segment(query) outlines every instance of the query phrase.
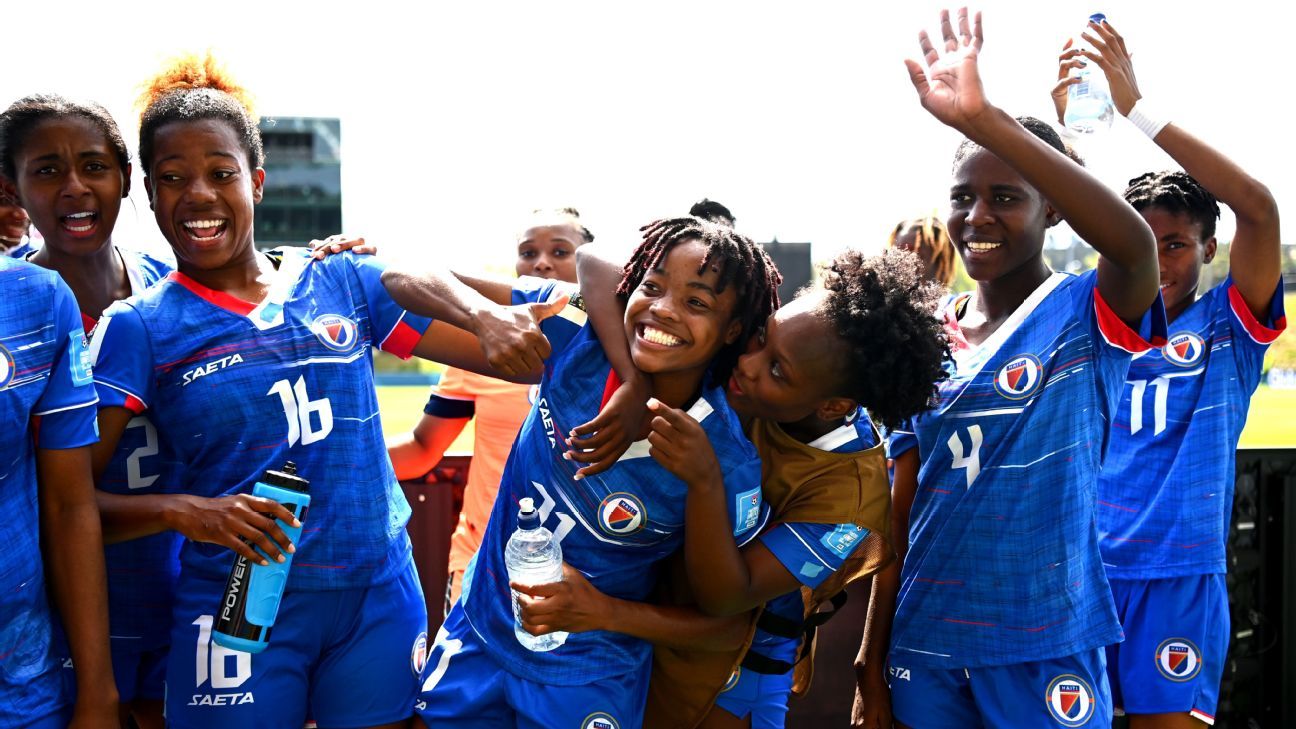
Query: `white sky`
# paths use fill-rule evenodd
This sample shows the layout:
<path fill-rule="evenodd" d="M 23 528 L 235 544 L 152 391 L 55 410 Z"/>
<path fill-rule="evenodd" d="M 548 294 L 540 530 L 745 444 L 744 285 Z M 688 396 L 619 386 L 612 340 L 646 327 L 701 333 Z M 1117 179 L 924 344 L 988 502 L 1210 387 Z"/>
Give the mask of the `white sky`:
<path fill-rule="evenodd" d="M 431 255 L 465 269 L 509 263 L 519 223 L 536 206 L 575 205 L 601 241 L 633 245 L 640 223 L 681 212 L 703 195 L 722 201 L 736 212 L 741 230 L 759 239 L 814 242 L 817 260 L 847 246 L 876 249 L 896 220 L 945 207 L 950 158 L 959 138 L 920 110 L 901 59 L 917 56 L 916 31 L 936 25 L 937 3 L 797 2 L 579 2 L 333 3 L 320 2 L 9 2 L 0 11 L 9 45 L 0 84 L 0 103 L 40 90 L 97 99 L 113 112 L 135 150 L 135 88 L 176 51 L 212 49 L 258 97 L 263 115 L 341 117 L 343 148 L 344 225 L 396 255 Z M 1290 221 L 1294 213 L 1288 90 L 1281 85 L 1292 56 L 1284 39 L 1296 23 L 1296 2 L 1091 2 L 985 2 L 986 41 L 982 67 L 990 99 L 1010 112 L 1050 118 L 1057 51 L 1093 10 L 1102 10 L 1128 40 L 1144 96 L 1189 130 L 1224 149 L 1274 191 Z M 1117 188 L 1136 173 L 1171 165 L 1159 150 L 1119 117 L 1113 131 L 1082 149 L 1096 173 Z M 124 206 L 115 242 L 134 247 L 160 243 L 136 170 L 134 203 Z"/>

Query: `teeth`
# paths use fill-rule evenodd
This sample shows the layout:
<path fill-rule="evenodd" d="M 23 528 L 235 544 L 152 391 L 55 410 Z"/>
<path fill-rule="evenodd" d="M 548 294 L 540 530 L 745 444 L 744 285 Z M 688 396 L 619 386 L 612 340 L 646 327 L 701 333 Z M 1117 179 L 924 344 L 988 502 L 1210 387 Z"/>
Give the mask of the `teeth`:
<path fill-rule="evenodd" d="M 670 334 L 645 325 L 644 329 L 643 338 L 652 343 L 667 346 L 674 346 L 682 343 L 683 340 Z"/>
<path fill-rule="evenodd" d="M 221 225 L 226 221 L 222 220 L 196 220 L 192 221 L 186 221 L 182 224 L 186 227 L 191 229 L 196 228 L 214 228 Z"/>
<path fill-rule="evenodd" d="M 64 217 L 70 219 L 83 218 L 87 218 L 92 216 L 95 214 L 92 212 L 78 212 L 80 213 L 71 214 Z"/>
<path fill-rule="evenodd" d="M 1001 244 L 997 243 L 978 241 L 969 241 L 967 244 L 970 249 L 977 252 L 983 252 L 992 250 L 1000 246 Z"/>

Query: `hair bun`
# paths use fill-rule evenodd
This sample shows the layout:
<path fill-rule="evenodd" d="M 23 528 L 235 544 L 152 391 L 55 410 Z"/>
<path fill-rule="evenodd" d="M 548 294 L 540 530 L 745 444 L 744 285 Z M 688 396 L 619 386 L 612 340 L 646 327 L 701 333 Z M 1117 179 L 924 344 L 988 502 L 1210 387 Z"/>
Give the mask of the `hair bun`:
<path fill-rule="evenodd" d="M 158 74 L 144 83 L 137 104 L 141 110 L 147 109 L 172 92 L 194 89 L 208 89 L 228 94 L 244 108 L 255 124 L 258 119 L 252 94 L 234 79 L 225 66 L 208 51 L 202 54 L 188 53 L 169 60 Z"/>

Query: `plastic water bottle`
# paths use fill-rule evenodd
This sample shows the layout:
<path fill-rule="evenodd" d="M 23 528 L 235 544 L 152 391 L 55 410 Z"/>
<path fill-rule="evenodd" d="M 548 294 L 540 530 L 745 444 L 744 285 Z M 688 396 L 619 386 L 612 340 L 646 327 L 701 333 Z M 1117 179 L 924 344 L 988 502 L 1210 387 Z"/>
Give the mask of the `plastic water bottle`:
<path fill-rule="evenodd" d="M 1110 128 L 1115 114 L 1106 78 L 1101 69 L 1088 59 L 1080 58 L 1086 65 L 1076 70 L 1075 75 L 1080 81 L 1068 87 L 1068 97 L 1064 120 L 1065 126 L 1076 132 L 1088 134 Z M 1103 13 L 1095 13 L 1089 17 L 1090 22 L 1100 24 L 1106 19 Z M 1074 47 L 1081 47 L 1085 41 L 1077 36 Z"/>
<path fill-rule="evenodd" d="M 518 528 L 510 537 L 505 549 L 505 562 L 510 581 L 527 586 L 556 583 L 563 579 L 562 569 L 563 559 L 560 545 L 549 530 L 541 526 L 539 515 L 531 498 L 524 498 L 519 501 Z M 540 636 L 533 635 L 522 628 L 517 591 L 512 591 L 512 607 L 515 620 L 515 633 L 518 640 L 524 647 L 536 652 L 550 651 L 564 644 L 568 636 L 567 632 L 556 632 Z"/>
<path fill-rule="evenodd" d="M 218 607 L 211 639 L 219 645 L 242 652 L 259 653 L 268 645 L 271 626 L 275 621 L 293 557 L 292 553 L 284 552 L 285 561 L 280 563 L 270 559 L 267 567 L 251 561 L 241 555 L 237 556 L 231 568 L 221 603 Z M 253 495 L 279 502 L 300 521 L 304 522 L 310 501 L 308 481 L 296 475 L 296 465 L 286 461 L 282 471 L 266 471 L 251 491 Z M 294 544 L 299 540 L 302 529 L 278 520 L 277 524 Z"/>

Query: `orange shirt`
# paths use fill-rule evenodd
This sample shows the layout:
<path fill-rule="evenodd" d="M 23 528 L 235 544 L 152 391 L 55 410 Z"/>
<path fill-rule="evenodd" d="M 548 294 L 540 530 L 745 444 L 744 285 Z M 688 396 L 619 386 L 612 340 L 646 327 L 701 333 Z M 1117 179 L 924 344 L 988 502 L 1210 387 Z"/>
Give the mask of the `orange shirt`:
<path fill-rule="evenodd" d="M 483 533 L 491 512 L 507 458 L 520 427 L 531 407 L 531 385 L 515 384 L 454 368 L 448 368 L 435 388 L 427 412 L 437 416 L 435 404 L 439 398 L 446 406 L 456 402 L 465 404 L 476 419 L 472 461 L 465 488 L 464 501 L 458 524 L 451 538 L 449 572 L 462 572 L 480 545 Z M 452 405 L 447 411 L 457 410 Z"/>

